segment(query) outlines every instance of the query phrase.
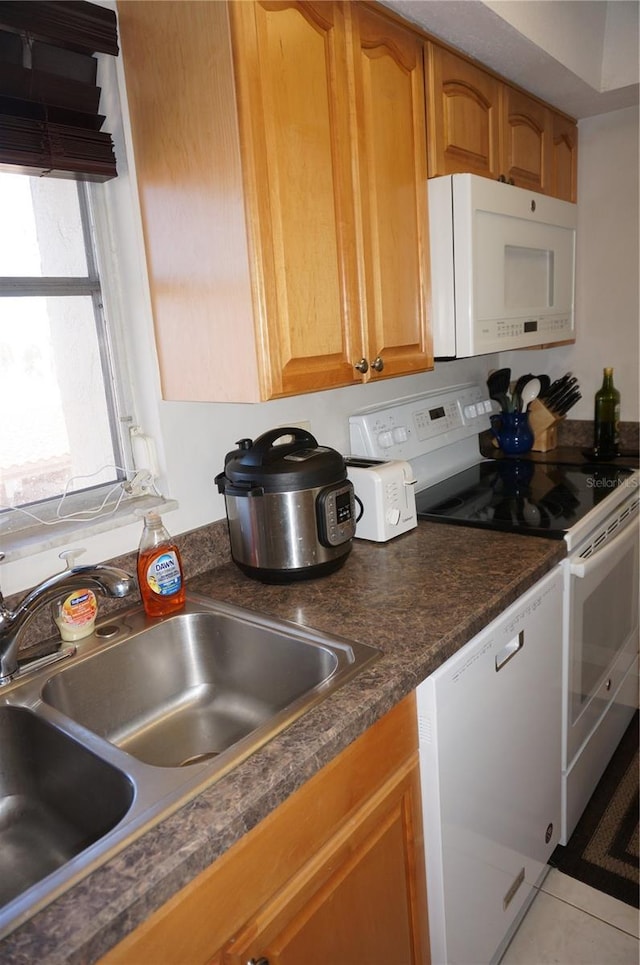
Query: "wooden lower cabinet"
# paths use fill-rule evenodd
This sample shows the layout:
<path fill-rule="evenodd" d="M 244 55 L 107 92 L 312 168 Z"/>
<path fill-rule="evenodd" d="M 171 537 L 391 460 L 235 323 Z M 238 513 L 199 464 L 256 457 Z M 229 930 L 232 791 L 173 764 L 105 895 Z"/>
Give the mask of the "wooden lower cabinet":
<path fill-rule="evenodd" d="M 415 695 L 411 695 L 386 715 L 104 958 L 101 965 L 245 965 L 252 960 L 270 965 L 422 965 L 429 962 L 426 892 L 418 765 Z"/>

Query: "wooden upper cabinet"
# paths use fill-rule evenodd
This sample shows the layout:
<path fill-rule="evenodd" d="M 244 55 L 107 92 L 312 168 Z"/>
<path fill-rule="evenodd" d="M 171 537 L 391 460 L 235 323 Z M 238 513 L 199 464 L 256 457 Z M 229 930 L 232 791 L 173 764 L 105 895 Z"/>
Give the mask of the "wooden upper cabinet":
<path fill-rule="evenodd" d="M 337 3 L 243 2 L 229 4 L 240 111 L 240 129 L 256 300 L 256 319 L 260 344 L 266 348 L 263 376 L 266 397 L 311 391 L 361 380 L 351 361 L 361 350 L 359 291 L 353 232 L 354 206 L 349 149 L 351 124 L 349 111 L 346 37 L 343 6 Z"/>
<path fill-rule="evenodd" d="M 429 177 L 459 173 L 473 173 L 490 178 L 501 179 L 518 186 L 571 201 L 577 201 L 577 126 L 573 121 L 534 98 L 504 82 L 468 59 L 434 43 L 428 43 L 428 99 Z"/>
<path fill-rule="evenodd" d="M 490 74 L 446 49 L 429 42 L 428 48 L 429 177 L 457 173 L 472 173 L 497 179 L 501 172 L 499 129 L 500 121 L 500 82 Z"/>
<path fill-rule="evenodd" d="M 356 152 L 361 237 L 360 260 L 364 294 L 364 358 L 370 377 L 391 376 L 425 370 L 433 366 L 432 342 L 428 315 L 429 295 L 429 271 L 425 96 L 423 45 L 420 37 L 355 4 L 351 6 L 355 95 L 358 138 Z"/>
<path fill-rule="evenodd" d="M 388 44 L 380 25 L 387 23 L 343 3 L 306 0 L 262 0 L 204 3 L 187 0 L 119 0 L 118 10 L 162 386 L 164 398 L 200 401 L 254 401 L 342 386 L 384 375 L 410 372 L 431 364 L 426 315 L 426 257 L 422 237 L 426 220 L 426 186 L 417 155 L 426 156 L 421 40 L 390 25 Z M 410 198 L 400 197 L 399 177 L 410 177 Z M 362 26 L 366 55 L 353 47 Z M 396 231 L 397 249 L 378 235 Z M 384 357 L 382 373 L 368 363 Z"/>
<path fill-rule="evenodd" d="M 552 150 L 552 119 L 550 110 L 536 100 L 505 84 L 502 93 L 502 135 L 503 139 L 502 160 L 502 172 L 509 183 L 543 193 L 550 193 Z"/>
<path fill-rule="evenodd" d="M 578 135 L 577 124 L 562 115 L 554 113 L 553 118 L 553 133 L 552 148 L 553 152 L 551 194 L 566 201 L 577 202 L 577 165 Z"/>

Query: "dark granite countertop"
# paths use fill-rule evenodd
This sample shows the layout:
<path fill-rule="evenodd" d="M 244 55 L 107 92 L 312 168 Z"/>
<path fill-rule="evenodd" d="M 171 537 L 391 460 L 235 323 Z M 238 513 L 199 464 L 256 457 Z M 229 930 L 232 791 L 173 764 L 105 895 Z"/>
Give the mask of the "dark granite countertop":
<path fill-rule="evenodd" d="M 313 709 L 242 764 L 121 850 L 116 856 L 78 882 L 0 942 L 0 959 L 7 965 L 93 963 L 199 873 L 400 700 L 563 558 L 566 544 L 560 541 L 420 522 L 418 528 L 384 545 L 357 540 L 342 570 L 325 578 L 280 586 L 266 586 L 248 579 L 229 561 L 188 580 L 190 590 L 380 648 L 384 656 Z"/>

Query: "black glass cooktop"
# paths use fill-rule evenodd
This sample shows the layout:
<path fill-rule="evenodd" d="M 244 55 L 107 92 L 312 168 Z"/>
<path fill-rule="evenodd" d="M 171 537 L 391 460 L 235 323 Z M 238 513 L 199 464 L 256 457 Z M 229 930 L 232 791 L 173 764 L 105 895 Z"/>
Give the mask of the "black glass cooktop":
<path fill-rule="evenodd" d="M 545 463 L 516 459 L 503 459 L 480 463 L 416 494 L 417 512 L 420 519 L 499 530 L 525 532 L 531 535 L 560 538 L 615 488 L 623 483 L 634 470 L 617 466 L 598 464 L 573 465 L 558 463 Z"/>

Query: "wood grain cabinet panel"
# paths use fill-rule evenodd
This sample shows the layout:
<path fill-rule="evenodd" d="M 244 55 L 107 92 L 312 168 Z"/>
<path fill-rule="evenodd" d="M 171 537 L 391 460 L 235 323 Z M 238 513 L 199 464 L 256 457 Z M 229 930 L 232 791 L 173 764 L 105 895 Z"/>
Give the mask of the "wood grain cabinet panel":
<path fill-rule="evenodd" d="M 503 144 L 502 155 L 503 173 L 509 183 L 542 193 L 550 193 L 552 152 L 552 121 L 551 112 L 539 102 L 505 84 L 502 94 L 502 130 Z"/>
<path fill-rule="evenodd" d="M 553 149 L 551 195 L 570 202 L 577 202 L 577 167 L 578 133 L 577 124 L 560 114 L 553 114 Z"/>
<path fill-rule="evenodd" d="M 357 739 L 103 958 L 100 965 L 242 965 L 265 957 L 271 965 L 339 965 L 359 962 L 376 965 L 428 965 L 430 959 L 420 791 L 415 694 L 411 694 Z"/>
<path fill-rule="evenodd" d="M 577 201 L 577 126 L 573 121 L 533 97 L 501 80 L 487 70 L 437 43 L 430 42 L 427 47 L 428 61 L 428 109 L 429 177 L 459 173 L 472 173 L 509 182 L 518 186 L 567 200 Z"/>
<path fill-rule="evenodd" d="M 415 848 L 414 826 L 420 812 L 415 810 L 419 788 L 416 766 L 398 774 L 376 799 L 335 836 L 272 902 L 268 903 L 229 945 L 222 954 L 222 965 L 240 965 L 266 958 L 270 965 L 318 965 L 365 962 L 371 965 L 423 965 L 425 952 L 420 936 L 419 922 L 424 913 L 417 905 L 413 859 Z"/>
<path fill-rule="evenodd" d="M 358 120 L 357 171 L 361 218 L 361 274 L 364 292 L 365 356 L 372 377 L 401 375 L 433 368 L 432 341 L 428 315 L 429 295 L 429 268 L 427 194 L 427 154 L 423 44 L 418 36 L 353 3 L 352 14 L 355 99 Z"/>
<path fill-rule="evenodd" d="M 382 375 L 402 374 L 431 365 L 425 288 L 428 259 L 417 245 L 415 225 L 426 220 L 426 188 L 417 156 L 426 153 L 422 40 L 394 26 L 384 19 L 337 0 L 254 0 L 208 3 L 185 0 L 119 0 L 118 12 L 163 393 L 164 398 L 207 401 L 255 401 L 351 384 Z M 396 150 L 402 174 L 411 176 L 413 196 L 396 208 L 380 205 L 381 196 L 398 198 L 398 176 L 389 163 L 390 147 Z M 351 41 L 366 26 L 366 46 L 372 32 L 378 35 L 366 79 L 358 50 Z M 401 139 L 380 151 L 384 120 L 392 119 Z M 392 103 L 371 104 L 367 96 L 382 97 L 381 75 L 393 94 Z M 389 229 L 401 232 L 398 252 L 385 240 Z M 389 366 L 369 367 L 375 352 L 389 356 Z M 373 237 L 385 237 L 384 245 L 370 244 Z M 372 228 L 363 238 L 363 220 Z M 413 64 L 405 59 L 412 44 Z M 361 183 L 363 168 L 372 176 Z"/>
<path fill-rule="evenodd" d="M 258 337 L 267 357 L 263 360 L 264 394 L 269 397 L 322 389 L 361 380 L 351 360 L 361 349 L 359 290 L 353 236 L 354 206 L 349 148 L 351 135 L 348 90 L 347 53 L 343 5 L 335 3 L 245 2 L 229 4 L 240 108 L 240 123 L 255 290 Z"/>
<path fill-rule="evenodd" d="M 429 177 L 457 173 L 473 173 L 497 180 L 501 172 L 499 129 L 500 119 L 500 82 L 490 74 L 446 49 L 430 42 L 428 49 Z"/>

